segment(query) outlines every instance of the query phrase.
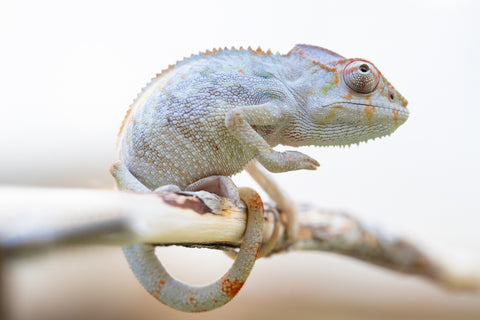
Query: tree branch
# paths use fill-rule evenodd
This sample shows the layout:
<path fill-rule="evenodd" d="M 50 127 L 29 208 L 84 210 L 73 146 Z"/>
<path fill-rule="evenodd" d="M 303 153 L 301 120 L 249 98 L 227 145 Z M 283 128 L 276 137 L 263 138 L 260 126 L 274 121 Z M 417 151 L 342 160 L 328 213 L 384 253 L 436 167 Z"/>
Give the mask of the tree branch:
<path fill-rule="evenodd" d="M 7 259 L 23 255 L 33 255 L 48 249 L 73 245 L 125 245 L 135 243 L 150 243 L 158 245 L 178 245 L 230 250 L 239 247 L 245 227 L 246 217 L 245 207 L 236 207 L 228 200 L 204 191 L 183 193 L 141 194 L 103 190 L 0 187 L 0 248 Z M 480 272 L 468 274 L 455 272 L 451 266 L 441 263 L 412 243 L 395 235 L 370 228 L 351 216 L 343 213 L 322 210 L 302 204 L 299 208 L 299 232 L 293 244 L 286 241 L 284 235 L 285 225 L 281 222 L 278 237 L 272 252 L 277 253 L 295 250 L 313 250 L 334 252 L 403 273 L 419 275 L 445 287 L 466 290 L 476 290 L 480 288 Z M 274 231 L 276 206 L 272 203 L 265 203 L 265 215 L 264 242 L 268 242 Z"/>

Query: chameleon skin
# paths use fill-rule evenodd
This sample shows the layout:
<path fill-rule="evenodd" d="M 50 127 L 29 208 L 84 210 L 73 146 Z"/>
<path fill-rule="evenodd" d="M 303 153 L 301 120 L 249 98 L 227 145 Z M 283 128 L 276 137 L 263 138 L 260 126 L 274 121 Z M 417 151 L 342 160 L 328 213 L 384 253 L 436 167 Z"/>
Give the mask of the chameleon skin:
<path fill-rule="evenodd" d="M 231 49 L 208 51 L 188 58 L 167 69 L 151 81 L 134 102 L 126 116 L 119 134 L 117 155 L 111 171 L 116 180 L 118 189 L 148 192 L 175 188 L 180 189 L 204 185 L 207 190 L 212 187 L 207 181 L 216 181 L 217 189 L 233 190 L 233 183 L 224 182 L 222 187 L 218 187 L 222 181 L 242 170 L 255 159 L 273 173 L 303 169 L 315 170 L 319 163 L 301 152 L 292 151 L 278 152 L 271 148 L 279 144 L 291 146 L 316 145 L 347 145 L 390 134 L 408 118 L 407 102 L 369 61 L 361 59 L 347 59 L 326 49 L 307 45 L 296 45 L 286 56 L 258 50 Z M 229 301 L 240 289 L 247 277 L 257 256 L 263 225 L 261 202 L 255 192 L 242 190 L 239 197 L 247 203 L 249 220 L 243 246 L 233 266 L 219 281 L 204 287 L 190 287 L 171 277 L 155 256 L 153 245 L 139 244 L 124 247 L 125 254 L 133 271 L 147 291 L 166 304 L 183 311 L 203 311 L 215 308 Z M 295 208 L 286 212 L 288 223 L 287 238 L 295 237 Z"/>
<path fill-rule="evenodd" d="M 291 146 L 315 145 L 319 146 L 338 145 L 347 145 L 390 134 L 408 118 L 407 102 L 370 62 L 360 59 L 346 59 L 337 54 L 322 48 L 305 45 L 297 45 L 286 55 L 273 54 L 250 50 L 220 50 L 198 54 L 179 62 L 163 72 L 151 81 L 134 102 L 125 119 L 119 135 L 117 160 L 128 168 L 135 178 L 152 191 L 162 185 L 173 184 L 182 188 L 204 177 L 215 175 L 231 176 L 243 170 L 254 157 L 270 171 L 278 172 L 302 169 L 315 169 L 318 165 L 317 161 L 297 152 L 278 153 L 271 148 L 279 144 Z M 378 82 L 372 92 L 366 93 L 355 92 L 346 82 L 346 67 L 353 62 L 365 64 L 376 73 Z"/>

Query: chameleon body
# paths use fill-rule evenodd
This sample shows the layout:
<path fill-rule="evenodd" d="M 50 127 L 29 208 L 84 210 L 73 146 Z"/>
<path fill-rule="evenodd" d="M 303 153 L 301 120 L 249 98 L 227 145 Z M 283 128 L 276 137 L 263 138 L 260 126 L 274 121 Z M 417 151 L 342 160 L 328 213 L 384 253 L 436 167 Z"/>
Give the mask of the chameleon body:
<path fill-rule="evenodd" d="M 278 172 L 299 169 L 316 169 L 316 161 L 298 153 L 278 153 L 270 148 L 280 144 L 292 146 L 313 145 L 346 145 L 390 134 L 408 118 L 407 102 L 388 82 L 371 63 L 358 59 L 346 59 L 327 50 L 310 46 L 298 45 L 285 56 L 248 50 L 225 50 L 200 54 L 184 60 L 162 73 L 147 86 L 132 105 L 121 130 L 119 140 L 118 158 L 143 185 L 152 190 L 162 185 L 173 184 L 182 188 L 201 178 L 213 175 L 231 176 L 241 171 L 254 157 L 270 171 Z M 345 80 L 361 79 L 360 65 L 368 67 L 364 88 L 358 87 L 366 93 L 356 91 L 355 83 L 349 84 Z M 373 81 L 373 90 L 367 88 L 369 81 Z M 245 128 L 240 122 L 251 128 Z"/>
<path fill-rule="evenodd" d="M 271 148 L 277 145 L 297 146 L 314 145 L 320 146 L 347 145 L 390 134 L 408 119 L 407 101 L 393 87 L 373 64 L 363 59 L 348 59 L 323 48 L 306 45 L 296 45 L 288 54 L 283 55 L 249 49 L 231 49 L 208 51 L 183 60 L 168 68 L 151 81 L 135 100 L 123 122 L 118 141 L 117 157 L 112 169 L 119 189 L 153 191 L 164 185 L 175 185 L 182 189 L 202 178 L 218 175 L 231 176 L 243 170 L 248 163 L 256 158 L 268 171 L 281 172 L 302 169 L 315 169 L 319 164 L 314 159 L 295 151 L 278 152 Z M 156 279 L 141 274 L 149 271 L 148 267 L 139 269 L 135 267 L 143 253 L 127 248 L 125 252 L 133 269 L 146 288 L 153 294 L 155 289 L 148 284 Z"/>

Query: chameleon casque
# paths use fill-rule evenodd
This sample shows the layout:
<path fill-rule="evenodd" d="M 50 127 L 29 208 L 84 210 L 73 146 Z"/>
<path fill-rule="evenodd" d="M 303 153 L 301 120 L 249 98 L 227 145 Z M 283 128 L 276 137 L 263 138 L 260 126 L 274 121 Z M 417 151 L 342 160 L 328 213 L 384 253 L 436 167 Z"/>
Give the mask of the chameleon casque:
<path fill-rule="evenodd" d="M 303 153 L 292 151 L 279 152 L 271 148 L 279 144 L 296 147 L 310 145 L 324 146 L 347 145 L 390 134 L 408 119 L 407 102 L 383 76 L 373 64 L 363 59 L 347 59 L 329 50 L 309 45 L 296 45 L 287 55 L 248 49 L 230 49 L 207 51 L 183 60 L 163 71 L 144 88 L 132 105 L 125 118 L 120 131 L 116 159 L 111 169 L 119 189 L 147 192 L 184 190 L 195 184 L 190 190 L 207 189 L 214 182 L 236 190 L 229 177 L 241 171 L 255 159 L 270 172 L 281 172 L 303 169 L 315 170 L 319 163 Z M 248 206 L 248 220 L 243 242 L 237 258 L 229 272 L 215 283 L 204 287 L 191 287 L 169 276 L 154 254 L 154 246 L 146 244 L 138 244 L 124 247 L 124 251 L 132 269 L 145 288 L 162 302 L 184 311 L 201 311 L 215 308 L 229 301 L 241 287 L 254 263 L 261 240 L 258 235 L 263 219 L 254 193 L 244 189 L 239 194 Z M 257 221 L 257 236 L 253 235 L 255 213 Z"/>

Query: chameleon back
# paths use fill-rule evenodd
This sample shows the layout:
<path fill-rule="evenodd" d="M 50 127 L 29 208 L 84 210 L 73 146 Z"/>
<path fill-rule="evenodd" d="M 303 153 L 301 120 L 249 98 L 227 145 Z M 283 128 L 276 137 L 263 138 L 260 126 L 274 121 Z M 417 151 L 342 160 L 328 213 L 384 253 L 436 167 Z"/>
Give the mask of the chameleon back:
<path fill-rule="evenodd" d="M 292 96 L 281 82 L 266 71 L 269 61 L 252 59 L 250 51 L 243 51 L 224 51 L 214 56 L 196 56 L 181 62 L 162 73 L 144 88 L 132 106 L 123 123 L 119 137 L 119 151 L 117 156 L 138 180 L 151 189 L 167 184 L 174 184 L 182 188 L 201 178 L 212 175 L 223 175 L 230 176 L 241 171 L 254 156 L 252 152 L 247 151 L 225 128 L 225 116 L 228 111 L 239 106 L 254 106 L 273 100 L 293 100 Z M 257 70 L 248 73 L 244 70 Z M 270 60 L 281 58 L 273 56 Z"/>

